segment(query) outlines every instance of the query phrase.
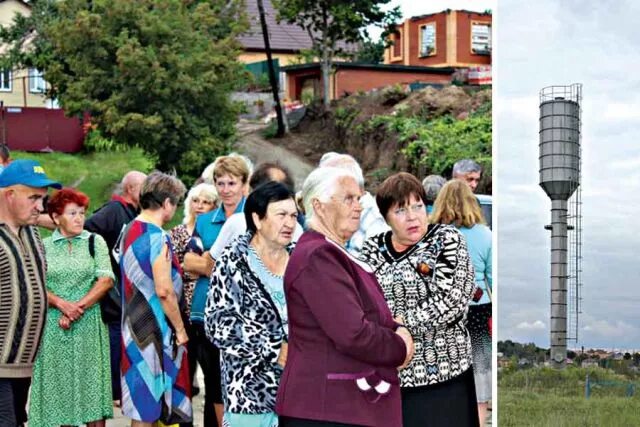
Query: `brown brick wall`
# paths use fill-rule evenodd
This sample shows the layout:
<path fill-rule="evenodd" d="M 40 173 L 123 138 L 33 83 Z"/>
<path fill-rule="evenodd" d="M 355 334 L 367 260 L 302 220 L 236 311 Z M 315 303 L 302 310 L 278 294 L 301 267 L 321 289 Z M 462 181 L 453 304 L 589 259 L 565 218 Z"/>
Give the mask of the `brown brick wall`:
<path fill-rule="evenodd" d="M 423 73 L 401 72 L 394 72 L 378 70 L 341 69 L 336 74 L 336 93 L 338 98 L 343 96 L 347 93 L 352 94 L 360 90 L 365 91 L 399 83 L 403 84 L 415 82 L 444 83 L 450 83 L 451 79 L 450 75 Z"/>
<path fill-rule="evenodd" d="M 491 63 L 491 55 L 479 55 L 471 53 L 471 24 L 473 21 L 478 22 L 483 22 L 492 23 L 492 17 L 481 15 L 476 13 L 458 12 L 457 25 L 457 62 L 459 63 L 473 65 L 483 64 L 490 65 Z"/>
<path fill-rule="evenodd" d="M 446 61 L 446 51 L 447 47 L 446 32 L 446 23 L 447 13 L 441 13 L 433 15 L 415 21 L 411 20 L 409 24 L 409 35 L 408 39 L 409 47 L 409 58 L 408 65 L 431 66 L 445 65 Z M 420 49 L 420 26 L 426 24 L 435 22 L 436 26 L 436 54 L 426 57 L 419 57 Z"/>

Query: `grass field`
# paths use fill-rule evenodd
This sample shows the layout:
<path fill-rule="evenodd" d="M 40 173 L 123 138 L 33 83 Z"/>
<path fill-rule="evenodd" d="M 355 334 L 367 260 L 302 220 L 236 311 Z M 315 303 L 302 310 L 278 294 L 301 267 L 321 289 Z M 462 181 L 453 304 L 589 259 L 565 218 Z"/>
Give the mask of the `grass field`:
<path fill-rule="evenodd" d="M 29 158 L 37 160 L 41 163 L 49 177 L 61 182 L 65 186 L 72 186 L 87 194 L 91 199 L 89 213 L 93 212 L 110 198 L 114 190 L 126 172 L 133 170 L 148 172 L 153 169 L 153 162 L 147 158 L 140 149 L 132 149 L 124 152 L 99 152 L 87 154 L 43 153 L 32 153 L 12 151 L 11 155 L 13 159 Z M 168 229 L 182 220 L 182 207 L 179 207 L 174 218 L 164 229 Z M 45 230 L 44 235 L 49 235 Z"/>
<path fill-rule="evenodd" d="M 557 371 L 547 368 L 531 369 L 500 374 L 498 384 L 498 426 L 503 427 L 571 427 L 575 426 L 586 427 L 596 426 L 619 427 L 640 426 L 640 396 L 637 391 L 633 397 L 625 396 L 628 379 L 605 369 L 597 368 L 586 369 L 576 368 L 568 368 L 563 371 Z M 590 399 L 585 399 L 585 382 L 587 374 L 595 381 L 605 381 L 615 386 L 593 386 Z"/>
<path fill-rule="evenodd" d="M 50 178 L 60 181 L 64 186 L 74 186 L 89 196 L 91 200 L 90 211 L 100 206 L 111 197 L 113 191 L 126 172 L 131 170 L 150 171 L 154 165 L 144 156 L 141 150 L 134 149 L 124 152 L 103 152 L 87 154 L 41 153 L 30 153 L 13 151 L 11 155 L 13 159 L 26 158 L 38 160 L 42 165 Z"/>

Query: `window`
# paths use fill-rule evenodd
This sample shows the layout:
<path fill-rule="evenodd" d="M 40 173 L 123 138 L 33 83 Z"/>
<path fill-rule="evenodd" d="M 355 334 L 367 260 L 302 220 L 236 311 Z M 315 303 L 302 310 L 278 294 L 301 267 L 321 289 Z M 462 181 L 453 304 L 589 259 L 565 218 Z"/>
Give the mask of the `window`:
<path fill-rule="evenodd" d="M 1 69 L 0 72 L 0 91 L 11 91 L 12 89 L 12 75 L 11 70 L 5 69 Z"/>
<path fill-rule="evenodd" d="M 29 91 L 33 93 L 43 93 L 45 90 L 45 81 L 43 77 L 43 73 L 36 69 L 29 69 Z"/>
<path fill-rule="evenodd" d="M 472 22 L 471 27 L 471 49 L 473 54 L 489 55 L 491 52 L 491 25 L 487 23 Z"/>
<path fill-rule="evenodd" d="M 396 31 L 393 35 L 393 43 L 392 58 L 401 58 L 402 56 L 402 38 L 401 33 L 400 31 Z"/>
<path fill-rule="evenodd" d="M 428 56 L 435 55 L 436 49 L 436 24 L 434 23 L 424 25 L 420 26 L 420 51 L 419 56 L 422 57 Z"/>

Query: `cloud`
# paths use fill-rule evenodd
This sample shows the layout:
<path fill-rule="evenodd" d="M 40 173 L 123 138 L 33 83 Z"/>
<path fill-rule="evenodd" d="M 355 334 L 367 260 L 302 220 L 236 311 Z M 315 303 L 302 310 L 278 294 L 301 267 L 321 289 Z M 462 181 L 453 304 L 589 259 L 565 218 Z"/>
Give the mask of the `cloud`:
<path fill-rule="evenodd" d="M 517 325 L 516 328 L 522 330 L 542 330 L 546 329 L 546 324 L 539 320 L 535 321 L 531 323 L 527 322 L 522 322 Z"/>

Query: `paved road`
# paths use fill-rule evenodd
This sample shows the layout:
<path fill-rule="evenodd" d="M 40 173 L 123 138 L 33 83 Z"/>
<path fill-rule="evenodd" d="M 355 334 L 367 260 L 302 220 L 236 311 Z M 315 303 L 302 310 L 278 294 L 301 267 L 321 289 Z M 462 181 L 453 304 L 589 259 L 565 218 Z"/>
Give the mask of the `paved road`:
<path fill-rule="evenodd" d="M 314 168 L 309 162 L 296 154 L 266 139 L 262 135 L 262 130 L 267 126 L 260 124 L 241 122 L 237 125 L 238 137 L 237 150 L 246 155 L 257 165 L 263 162 L 278 162 L 290 170 L 297 188 L 300 189 L 305 179 Z"/>

